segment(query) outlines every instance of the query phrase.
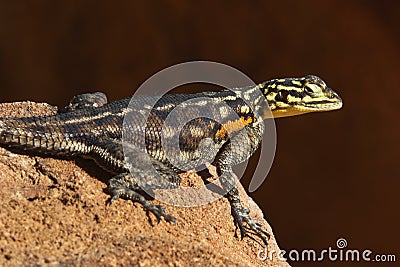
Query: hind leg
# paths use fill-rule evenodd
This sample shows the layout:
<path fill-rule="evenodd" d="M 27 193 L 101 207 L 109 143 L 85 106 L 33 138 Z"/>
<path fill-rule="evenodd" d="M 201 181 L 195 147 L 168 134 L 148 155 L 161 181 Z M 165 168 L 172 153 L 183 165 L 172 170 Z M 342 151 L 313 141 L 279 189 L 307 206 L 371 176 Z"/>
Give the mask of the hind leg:
<path fill-rule="evenodd" d="M 145 209 L 152 213 L 156 216 L 159 223 L 162 217 L 168 222 L 176 223 L 176 219 L 172 216 L 168 214 L 163 206 L 154 204 L 147 200 L 142 192 L 142 191 L 135 181 L 134 177 L 129 173 L 121 173 L 109 180 L 108 184 L 111 196 L 110 203 L 112 203 L 119 198 L 127 199 L 136 202 L 140 203 Z"/>
<path fill-rule="evenodd" d="M 106 104 L 107 102 L 107 98 L 105 94 L 101 92 L 96 92 L 94 93 L 89 93 L 81 94 L 76 96 L 70 101 L 69 105 L 64 108 L 64 109 L 60 110 L 60 113 L 68 112 L 80 109 L 93 108 L 100 107 Z"/>

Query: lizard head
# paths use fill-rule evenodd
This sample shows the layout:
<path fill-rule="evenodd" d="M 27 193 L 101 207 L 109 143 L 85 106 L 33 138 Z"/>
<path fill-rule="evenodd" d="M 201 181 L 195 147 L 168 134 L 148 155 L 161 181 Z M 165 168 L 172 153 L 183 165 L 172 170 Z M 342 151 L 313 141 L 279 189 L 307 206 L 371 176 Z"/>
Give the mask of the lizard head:
<path fill-rule="evenodd" d="M 275 79 L 262 84 L 260 86 L 273 114 L 273 117 L 281 117 L 297 115 L 312 112 L 328 111 L 340 109 L 343 104 L 341 98 L 331 89 L 330 89 L 322 79 L 316 76 L 310 75 L 300 78 Z"/>

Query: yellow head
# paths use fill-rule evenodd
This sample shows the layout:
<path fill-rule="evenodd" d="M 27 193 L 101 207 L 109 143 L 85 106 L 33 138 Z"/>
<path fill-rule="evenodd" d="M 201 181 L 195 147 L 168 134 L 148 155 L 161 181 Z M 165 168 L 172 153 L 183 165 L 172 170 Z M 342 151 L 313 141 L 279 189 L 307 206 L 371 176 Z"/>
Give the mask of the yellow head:
<path fill-rule="evenodd" d="M 323 80 L 316 76 L 310 75 L 300 78 L 275 79 L 259 85 L 260 88 L 266 98 L 272 112 L 273 117 L 281 117 L 297 115 L 312 112 L 317 112 L 335 110 L 340 109 L 343 104 L 341 98 L 333 90 L 329 88 Z"/>

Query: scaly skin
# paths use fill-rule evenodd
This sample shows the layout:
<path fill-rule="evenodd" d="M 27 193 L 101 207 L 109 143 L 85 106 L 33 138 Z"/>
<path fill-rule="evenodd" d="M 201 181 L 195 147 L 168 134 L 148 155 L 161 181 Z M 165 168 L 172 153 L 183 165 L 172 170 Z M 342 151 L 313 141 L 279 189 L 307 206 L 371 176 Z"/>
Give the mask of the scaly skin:
<path fill-rule="evenodd" d="M 82 156 L 94 159 L 98 164 L 116 175 L 108 181 L 108 188 L 111 195 L 111 203 L 120 197 L 141 203 L 145 208 L 153 213 L 159 221 L 163 216 L 166 221 L 175 222 L 175 218 L 169 215 L 162 206 L 153 204 L 145 199 L 144 191 L 159 188 L 177 187 L 180 182 L 179 173 L 189 169 L 197 168 L 199 163 L 214 163 L 231 206 L 231 213 L 242 237 L 259 237 L 266 245 L 269 235 L 259 223 L 250 218 L 249 211 L 242 206 L 236 186 L 236 177 L 231 167 L 248 159 L 258 147 L 261 141 L 264 128 L 262 121 L 272 115 L 261 103 L 263 99 L 269 106 L 273 117 L 291 116 L 305 113 L 341 109 L 342 100 L 319 78 L 312 75 L 300 78 L 274 79 L 256 86 L 216 92 L 205 92 L 197 94 L 168 94 L 163 96 L 154 107 L 149 107 L 145 104 L 155 98 L 151 96 L 136 97 L 134 108 L 129 104 L 131 99 L 124 99 L 107 104 L 106 96 L 101 93 L 79 95 L 72 100 L 69 106 L 56 115 L 24 118 L 0 118 L 0 145 L 15 150 L 39 155 L 69 157 Z M 176 118 L 188 118 L 188 123 L 179 131 L 172 127 L 162 133 L 168 115 L 177 107 L 183 108 L 175 114 Z M 179 140 L 179 152 L 167 154 L 165 144 L 170 144 L 174 139 Z M 201 98 L 211 99 L 212 104 L 201 101 L 189 102 Z M 214 141 L 205 146 L 200 145 L 205 138 Z M 226 107 L 235 112 L 235 117 L 226 113 Z M 123 148 L 122 139 L 129 144 L 129 149 Z M 154 170 L 161 176 L 162 180 L 157 179 Z M 189 115 L 197 115 L 191 121 Z M 176 161 L 181 161 L 180 165 L 172 164 Z M 165 139 L 166 143 L 162 143 L 162 135 Z M 147 111 L 149 116 L 143 116 Z"/>

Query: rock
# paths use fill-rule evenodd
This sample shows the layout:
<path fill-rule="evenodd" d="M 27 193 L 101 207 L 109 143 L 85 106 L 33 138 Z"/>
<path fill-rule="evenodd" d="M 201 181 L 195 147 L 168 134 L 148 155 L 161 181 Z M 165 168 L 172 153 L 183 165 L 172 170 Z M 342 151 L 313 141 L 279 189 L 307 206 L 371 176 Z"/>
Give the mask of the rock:
<path fill-rule="evenodd" d="M 139 204 L 120 199 L 110 206 L 105 204 L 109 197 L 104 190 L 106 186 L 103 181 L 111 177 L 90 161 L 80 160 L 75 161 L 16 154 L 0 147 L 0 266 L 70 265 L 77 266 L 204 266 L 289 266 L 286 262 L 282 262 L 276 257 L 262 261 L 256 257 L 260 250 L 264 251 L 260 245 L 248 238 L 241 240 L 235 237 L 235 230 L 228 201 L 224 198 L 200 207 L 187 208 L 166 206 L 167 211 L 177 219 L 177 225 L 161 221 L 158 225 L 154 216 L 147 214 Z M 0 117 L 26 116 L 52 114 L 57 110 L 50 105 L 28 102 L 0 104 Z M 272 229 L 263 218 L 263 214 L 256 204 L 248 197 L 240 185 L 244 204 L 249 207 L 254 217 L 263 222 L 267 230 L 272 234 Z M 268 247 L 268 251 L 279 251 L 273 234 Z M 183 179 L 189 179 L 196 174 L 190 172 L 182 175 Z"/>

